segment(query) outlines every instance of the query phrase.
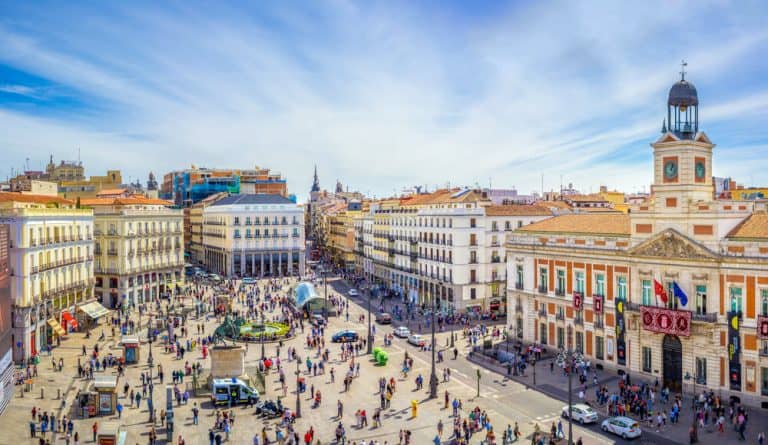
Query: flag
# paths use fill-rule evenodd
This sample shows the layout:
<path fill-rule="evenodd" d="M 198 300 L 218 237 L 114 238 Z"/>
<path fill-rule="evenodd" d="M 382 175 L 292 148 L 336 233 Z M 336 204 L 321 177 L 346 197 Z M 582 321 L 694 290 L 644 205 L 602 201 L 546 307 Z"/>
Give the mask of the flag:
<path fill-rule="evenodd" d="M 687 306 L 688 298 L 687 296 L 679 286 L 676 282 L 673 282 L 673 293 L 675 297 L 679 299 L 681 305 L 683 306 Z"/>
<path fill-rule="evenodd" d="M 667 294 L 662 284 L 660 283 L 655 279 L 654 280 L 654 285 L 655 295 L 661 299 L 664 304 L 667 304 L 668 298 Z"/>

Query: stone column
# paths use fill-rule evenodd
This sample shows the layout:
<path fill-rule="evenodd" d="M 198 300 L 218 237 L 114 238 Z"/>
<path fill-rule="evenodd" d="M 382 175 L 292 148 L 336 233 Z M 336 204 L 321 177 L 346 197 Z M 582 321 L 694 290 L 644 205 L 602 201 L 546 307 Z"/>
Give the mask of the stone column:
<path fill-rule="evenodd" d="M 298 272 L 299 276 L 304 275 L 305 267 L 305 256 L 301 250 L 299 250 L 299 268 Z"/>
<path fill-rule="evenodd" d="M 279 252 L 278 253 L 278 275 L 282 275 L 282 251 L 281 251 Z"/>
<path fill-rule="evenodd" d="M 255 267 L 256 263 L 255 258 L 255 251 L 251 256 L 251 275 L 253 276 L 257 275 L 255 273 Z"/>
<path fill-rule="evenodd" d="M 245 255 L 245 251 L 243 250 L 241 250 L 240 261 L 240 274 L 242 277 L 245 273 L 245 259 L 246 261 Z"/>
<path fill-rule="evenodd" d="M 269 254 L 269 267 L 270 275 L 273 275 L 274 277 L 274 261 L 273 252 L 270 251 Z"/>
<path fill-rule="evenodd" d="M 260 255 L 260 277 L 263 277 L 264 275 L 264 269 L 265 265 L 264 258 L 264 251 L 262 251 Z"/>
<path fill-rule="evenodd" d="M 288 275 L 291 276 L 293 275 L 293 268 L 292 270 L 293 264 L 293 251 L 291 248 L 288 252 Z"/>

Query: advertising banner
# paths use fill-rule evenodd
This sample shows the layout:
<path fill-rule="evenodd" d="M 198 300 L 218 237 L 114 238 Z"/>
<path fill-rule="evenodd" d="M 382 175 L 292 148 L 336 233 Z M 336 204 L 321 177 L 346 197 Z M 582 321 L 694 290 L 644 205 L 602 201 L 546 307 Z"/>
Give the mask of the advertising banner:
<path fill-rule="evenodd" d="M 621 366 L 626 366 L 626 352 L 625 333 L 626 329 L 625 324 L 625 319 L 624 315 L 626 302 L 622 299 L 618 299 L 615 304 L 616 314 L 616 346 L 617 364 Z"/>
<path fill-rule="evenodd" d="M 740 341 L 740 327 L 739 312 L 727 312 L 728 326 L 728 340 L 727 349 L 729 364 L 729 377 L 730 389 L 736 391 L 741 391 L 741 375 L 740 352 L 741 348 Z"/>
<path fill-rule="evenodd" d="M 768 339 L 768 316 L 759 316 L 758 318 L 758 322 L 757 326 L 758 330 L 758 337 L 762 339 Z"/>

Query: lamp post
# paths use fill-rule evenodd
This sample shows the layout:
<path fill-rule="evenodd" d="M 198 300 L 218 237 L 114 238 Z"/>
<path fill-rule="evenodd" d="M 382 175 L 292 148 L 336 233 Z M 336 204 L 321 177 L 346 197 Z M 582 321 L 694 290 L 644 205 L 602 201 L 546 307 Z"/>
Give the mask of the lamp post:
<path fill-rule="evenodd" d="M 373 339 L 371 323 L 371 299 L 373 298 L 372 293 L 368 290 L 368 303 L 367 307 L 368 315 L 368 325 L 367 348 L 367 353 L 370 354 L 372 353 L 372 347 Z"/>
<path fill-rule="evenodd" d="M 568 353 L 568 358 L 567 362 L 569 367 L 568 372 L 568 445 L 573 445 L 572 424 L 572 409 L 573 405 L 572 400 L 572 386 L 573 364 L 573 353 L 569 348 Z"/>
<path fill-rule="evenodd" d="M 450 332 L 450 348 L 454 348 L 455 347 L 454 338 L 454 323 L 455 323 L 453 306 L 451 306 L 450 317 L 451 317 Z"/>
<path fill-rule="evenodd" d="M 299 383 L 300 369 L 301 359 L 297 354 L 296 359 L 296 366 L 297 364 L 296 373 L 296 417 L 299 418 L 301 417 L 300 394 L 300 381 Z"/>
<path fill-rule="evenodd" d="M 325 295 L 324 312 L 326 321 L 326 325 L 327 325 L 328 317 L 328 297 L 327 276 L 327 272 L 325 268 L 321 265 L 321 273 L 323 274 L 323 278 L 325 291 Z"/>
<path fill-rule="evenodd" d="M 433 294 L 432 297 L 431 331 L 431 364 L 430 387 L 430 392 L 429 397 L 432 399 L 437 398 L 437 377 L 436 373 L 435 352 L 436 341 L 435 336 L 435 323 L 436 301 Z"/>
<path fill-rule="evenodd" d="M 265 360 L 265 350 L 264 339 L 264 335 L 266 331 L 265 329 L 265 325 L 264 310 L 261 311 L 262 329 L 260 334 L 261 352 L 261 360 Z"/>

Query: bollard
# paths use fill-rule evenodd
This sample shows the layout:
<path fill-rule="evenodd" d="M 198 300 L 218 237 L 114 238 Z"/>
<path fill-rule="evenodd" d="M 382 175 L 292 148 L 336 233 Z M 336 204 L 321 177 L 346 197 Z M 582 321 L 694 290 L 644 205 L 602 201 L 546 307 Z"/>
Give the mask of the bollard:
<path fill-rule="evenodd" d="M 41 395 L 40 398 L 43 399 L 44 399 L 44 388 L 42 387 L 41 386 L 40 391 Z"/>
<path fill-rule="evenodd" d="M 57 388 L 57 399 L 61 399 L 61 389 L 59 388 Z"/>

